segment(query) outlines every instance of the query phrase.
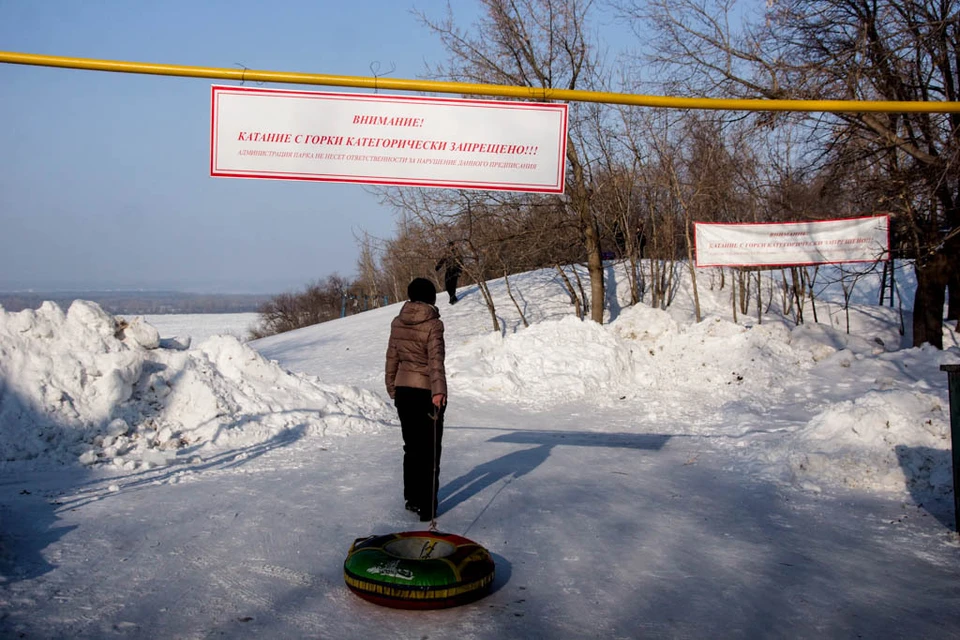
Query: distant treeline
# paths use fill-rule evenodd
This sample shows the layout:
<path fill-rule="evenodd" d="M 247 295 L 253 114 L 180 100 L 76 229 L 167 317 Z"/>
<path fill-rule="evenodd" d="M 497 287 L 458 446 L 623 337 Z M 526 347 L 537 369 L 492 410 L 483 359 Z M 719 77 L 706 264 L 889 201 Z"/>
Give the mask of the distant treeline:
<path fill-rule="evenodd" d="M 37 309 L 45 301 L 53 301 L 65 310 L 77 299 L 94 301 L 111 314 L 145 315 L 152 314 L 188 314 L 257 312 L 264 303 L 272 298 L 268 295 L 238 294 L 200 294 L 177 292 L 103 291 L 81 291 L 77 292 L 58 292 L 40 293 L 30 292 L 0 293 L 0 304 L 8 313 L 28 309 Z"/>

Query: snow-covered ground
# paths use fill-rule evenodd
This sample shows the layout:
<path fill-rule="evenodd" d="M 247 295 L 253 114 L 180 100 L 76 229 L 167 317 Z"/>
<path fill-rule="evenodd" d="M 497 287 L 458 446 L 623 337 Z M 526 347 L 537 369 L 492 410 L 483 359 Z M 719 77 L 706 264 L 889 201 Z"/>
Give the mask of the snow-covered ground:
<path fill-rule="evenodd" d="M 243 342 L 248 341 L 250 330 L 258 323 L 259 313 L 226 313 L 222 314 L 154 314 L 143 316 L 146 321 L 158 329 L 165 338 L 191 338 L 191 344 L 196 345 L 214 335 L 230 335 Z"/>
<path fill-rule="evenodd" d="M 779 293 L 764 288 L 764 316 L 758 321 L 755 306 L 733 321 L 729 275 L 722 289 L 715 270 L 698 272 L 703 322 L 694 322 L 690 283 L 683 277 L 677 299 L 667 310 L 627 306 L 623 275 L 611 265 L 610 318 L 603 326 L 577 320 L 555 272 L 547 270 L 511 277 L 510 284 L 530 325 L 524 328 L 502 281 L 490 282 L 502 331 L 496 332 L 476 286 L 462 287 L 458 305 L 438 304 L 446 327 L 450 392 L 441 475 L 439 527 L 479 541 L 493 553 L 498 571 L 492 594 L 473 604 L 443 611 L 411 612 L 380 608 L 354 597 L 342 582 L 342 562 L 354 537 L 422 528 L 401 504 L 399 427 L 383 388 L 383 358 L 393 306 L 245 344 L 231 336 L 210 336 L 209 317 L 166 326 L 161 317 L 114 319 L 89 302 L 0 315 L 0 637 L 84 638 L 329 637 L 491 638 L 960 637 L 960 545 L 954 529 L 947 380 L 939 365 L 960 362 L 956 334 L 945 328 L 945 350 L 904 348 L 909 343 L 911 276 L 897 272 L 903 304 L 879 307 L 876 276 L 860 278 L 847 315 L 839 285 L 821 272 L 816 324 L 809 306 L 802 326 L 781 317 Z"/>

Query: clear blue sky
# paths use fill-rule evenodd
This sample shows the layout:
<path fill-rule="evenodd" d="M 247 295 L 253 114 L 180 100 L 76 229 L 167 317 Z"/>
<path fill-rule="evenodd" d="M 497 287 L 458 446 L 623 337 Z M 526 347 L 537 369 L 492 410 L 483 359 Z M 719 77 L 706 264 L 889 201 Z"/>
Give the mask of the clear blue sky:
<path fill-rule="evenodd" d="M 354 274 L 357 251 L 354 235 L 362 229 L 381 237 L 393 235 L 394 215 L 361 186 L 209 177 L 209 85 L 224 81 L 110 73 L 0 64 L 0 291 L 121 288 L 175 289 L 210 292 L 288 292 L 335 272 L 348 277 Z M 257 69 L 369 76 L 374 62 L 397 78 L 415 78 L 423 72 L 423 61 L 443 60 L 442 48 L 411 14 L 412 1 L 325 2 L 321 0 L 166 0 L 157 3 L 132 0 L 0 0 L 0 50 L 70 56 L 217 67 L 244 66 Z M 417 7 L 436 17 L 442 14 L 446 0 L 416 0 Z M 456 15 L 469 23 L 473 3 L 454 3 Z"/>

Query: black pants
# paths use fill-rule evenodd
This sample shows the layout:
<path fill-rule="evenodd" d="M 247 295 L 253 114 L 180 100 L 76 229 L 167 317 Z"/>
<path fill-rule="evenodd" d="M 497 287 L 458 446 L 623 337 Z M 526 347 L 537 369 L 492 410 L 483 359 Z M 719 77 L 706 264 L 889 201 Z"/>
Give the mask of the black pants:
<path fill-rule="evenodd" d="M 457 301 L 456 291 L 460 272 L 458 271 L 447 271 L 445 274 L 445 289 L 449 297 L 449 301 L 451 304 Z"/>
<path fill-rule="evenodd" d="M 404 447 L 403 465 L 404 499 L 418 508 L 422 515 L 436 516 L 437 492 L 439 488 L 439 468 L 443 427 L 443 415 L 445 407 L 439 409 L 433 405 L 431 390 L 405 387 L 396 387 L 395 402 L 401 424 Z"/>

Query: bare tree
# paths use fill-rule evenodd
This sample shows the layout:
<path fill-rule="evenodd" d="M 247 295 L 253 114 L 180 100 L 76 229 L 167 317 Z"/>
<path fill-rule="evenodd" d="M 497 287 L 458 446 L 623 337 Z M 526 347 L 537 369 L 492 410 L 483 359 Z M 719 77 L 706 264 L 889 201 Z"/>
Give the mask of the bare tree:
<path fill-rule="evenodd" d="M 259 308 L 258 324 L 250 332 L 251 339 L 256 339 L 285 332 L 331 320 L 340 316 L 345 294 L 349 286 L 346 280 L 335 274 L 326 279 L 307 286 L 303 291 L 295 293 L 284 293 L 273 297 Z"/>
<path fill-rule="evenodd" d="M 624 144 L 623 131 L 597 113 L 591 124 L 596 128 L 595 138 L 599 152 L 598 167 L 592 174 L 592 201 L 595 214 L 604 236 L 604 244 L 615 248 L 617 257 L 623 260 L 629 288 L 629 305 L 635 305 L 641 301 L 644 293 L 644 281 L 641 265 L 645 243 L 639 187 L 639 172 L 641 161 L 629 144 Z"/>
<path fill-rule="evenodd" d="M 390 290 L 389 281 L 380 264 L 382 252 L 382 243 L 365 231 L 355 237 L 359 248 L 359 255 L 357 261 L 357 277 L 350 287 L 356 290 L 356 294 L 369 302 L 370 307 L 379 307 L 390 299 Z"/>
<path fill-rule="evenodd" d="M 398 208 L 398 220 L 396 228 L 395 237 L 386 243 L 381 262 L 384 280 L 388 283 L 391 299 L 395 301 L 406 300 L 406 291 L 408 283 L 415 277 L 430 277 L 435 262 L 434 243 L 435 234 L 430 233 L 420 224 L 415 216 L 402 208 Z"/>
<path fill-rule="evenodd" d="M 586 26 L 593 4 L 592 0 L 480 0 L 483 15 L 469 31 L 457 26 L 450 8 L 443 19 L 434 20 L 421 13 L 421 21 L 439 37 L 450 56 L 449 62 L 433 70 L 433 76 L 459 81 L 533 87 L 574 89 L 591 88 L 596 80 L 597 60 Z M 577 219 L 585 250 L 591 286 L 591 318 L 598 323 L 603 321 L 604 287 L 599 228 L 590 205 L 590 162 L 583 132 L 578 130 L 578 105 L 572 105 L 566 159 L 568 165 L 566 195 L 562 202 Z"/>
<path fill-rule="evenodd" d="M 762 15 L 741 20 L 733 0 L 620 0 L 617 4 L 645 36 L 653 30 L 655 59 L 674 89 L 708 95 L 777 98 L 921 101 L 957 101 L 960 89 L 960 0 L 773 0 Z M 883 178 L 881 185 L 861 183 L 861 188 L 875 192 L 883 210 L 892 211 L 899 219 L 915 266 L 918 286 L 914 303 L 914 346 L 926 342 L 942 348 L 942 311 L 949 284 L 951 306 L 960 317 L 960 173 L 956 164 L 960 153 L 960 114 L 896 113 L 864 113 L 822 114 L 806 117 L 811 130 L 809 145 L 821 150 L 820 162 L 855 179 L 868 164 Z"/>

